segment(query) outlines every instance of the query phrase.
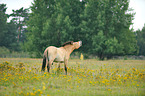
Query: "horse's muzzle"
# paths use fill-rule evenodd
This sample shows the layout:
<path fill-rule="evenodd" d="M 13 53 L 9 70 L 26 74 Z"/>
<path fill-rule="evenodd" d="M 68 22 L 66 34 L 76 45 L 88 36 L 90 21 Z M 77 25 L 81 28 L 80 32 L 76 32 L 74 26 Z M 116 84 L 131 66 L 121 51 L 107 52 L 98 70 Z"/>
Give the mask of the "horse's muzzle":
<path fill-rule="evenodd" d="M 79 45 L 82 46 L 82 41 L 79 41 Z"/>

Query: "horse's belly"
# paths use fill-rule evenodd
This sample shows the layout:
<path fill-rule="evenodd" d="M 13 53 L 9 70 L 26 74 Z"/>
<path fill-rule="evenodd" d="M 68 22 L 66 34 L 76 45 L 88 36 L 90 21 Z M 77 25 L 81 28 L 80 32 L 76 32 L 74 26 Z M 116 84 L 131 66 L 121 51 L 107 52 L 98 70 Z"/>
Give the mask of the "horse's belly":
<path fill-rule="evenodd" d="M 57 52 L 54 62 L 64 62 L 65 55 L 65 51 L 63 49 L 57 48 Z"/>
<path fill-rule="evenodd" d="M 63 62 L 65 60 L 60 58 L 55 58 L 54 62 Z"/>
<path fill-rule="evenodd" d="M 63 62 L 64 60 L 64 56 L 59 56 L 61 55 L 57 54 L 55 60 L 53 61 L 59 62 Z"/>

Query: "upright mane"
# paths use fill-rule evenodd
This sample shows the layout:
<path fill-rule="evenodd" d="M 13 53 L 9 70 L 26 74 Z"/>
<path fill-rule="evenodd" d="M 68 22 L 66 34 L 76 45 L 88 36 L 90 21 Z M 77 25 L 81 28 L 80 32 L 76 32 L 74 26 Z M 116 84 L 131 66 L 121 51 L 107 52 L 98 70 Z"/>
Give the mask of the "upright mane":
<path fill-rule="evenodd" d="M 67 45 L 72 45 L 73 43 L 73 41 L 70 41 L 66 42 L 62 45 L 63 47 Z"/>

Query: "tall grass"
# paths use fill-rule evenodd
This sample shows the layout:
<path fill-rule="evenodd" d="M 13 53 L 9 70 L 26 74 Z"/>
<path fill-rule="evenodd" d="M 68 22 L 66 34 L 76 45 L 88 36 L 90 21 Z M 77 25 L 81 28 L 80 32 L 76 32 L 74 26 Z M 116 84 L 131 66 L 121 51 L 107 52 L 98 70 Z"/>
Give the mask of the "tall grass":
<path fill-rule="evenodd" d="M 41 64 L 42 60 L 40 59 L 29 59 L 8 58 L 10 59 L 4 58 L 0 58 L 0 96 L 6 95 L 11 96 L 19 95 L 22 96 L 29 96 L 33 95 L 40 96 L 38 95 L 47 96 L 95 96 L 99 95 L 123 96 L 121 95 L 128 96 L 139 96 L 137 95 L 144 96 L 145 94 L 145 61 L 137 60 L 116 60 L 102 61 L 98 61 L 93 59 L 83 60 L 74 59 L 70 60 L 68 67 L 68 75 L 64 75 L 65 73 L 63 68 L 63 64 L 61 65 L 61 69 L 57 71 L 57 64 L 52 65 L 51 73 L 43 72 L 41 72 Z"/>

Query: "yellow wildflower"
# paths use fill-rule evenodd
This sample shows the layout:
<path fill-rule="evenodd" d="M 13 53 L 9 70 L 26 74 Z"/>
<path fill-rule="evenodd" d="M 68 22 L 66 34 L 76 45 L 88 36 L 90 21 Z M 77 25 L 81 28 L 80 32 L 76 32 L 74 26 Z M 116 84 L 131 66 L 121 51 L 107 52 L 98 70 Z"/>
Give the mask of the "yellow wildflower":
<path fill-rule="evenodd" d="M 27 96 L 28 95 L 31 93 L 27 92 Z"/>
<path fill-rule="evenodd" d="M 92 81 L 88 82 L 91 84 L 92 84 Z"/>
<path fill-rule="evenodd" d="M 45 85 L 44 81 L 43 83 L 42 81 L 42 85 Z"/>
<path fill-rule="evenodd" d="M 47 87 L 43 86 L 43 90 L 47 89 L 45 88 Z"/>
<path fill-rule="evenodd" d="M 102 81 L 102 83 L 105 83 L 105 81 Z"/>
<path fill-rule="evenodd" d="M 128 77 L 124 77 L 125 81 L 127 78 Z"/>
<path fill-rule="evenodd" d="M 39 89 L 36 91 L 39 92 L 40 94 L 44 93 Z"/>
<path fill-rule="evenodd" d="M 108 91 L 111 91 L 111 89 L 108 89 Z"/>
<path fill-rule="evenodd" d="M 40 92 L 42 90 L 39 89 L 36 91 Z"/>
<path fill-rule="evenodd" d="M 35 88 L 35 86 L 33 89 L 34 92 Z"/>
<path fill-rule="evenodd" d="M 68 81 L 68 82 L 72 80 L 70 79 L 66 81 Z"/>
<path fill-rule="evenodd" d="M 50 96 L 48 93 L 47 96 Z"/>
<path fill-rule="evenodd" d="M 137 71 L 135 70 L 137 69 L 133 68 L 132 67 L 133 71 Z"/>
<path fill-rule="evenodd" d="M 27 71 L 30 72 L 31 72 L 31 70 Z"/>
<path fill-rule="evenodd" d="M 32 96 L 36 94 L 32 92 L 32 93 L 29 94 L 32 95 Z"/>

